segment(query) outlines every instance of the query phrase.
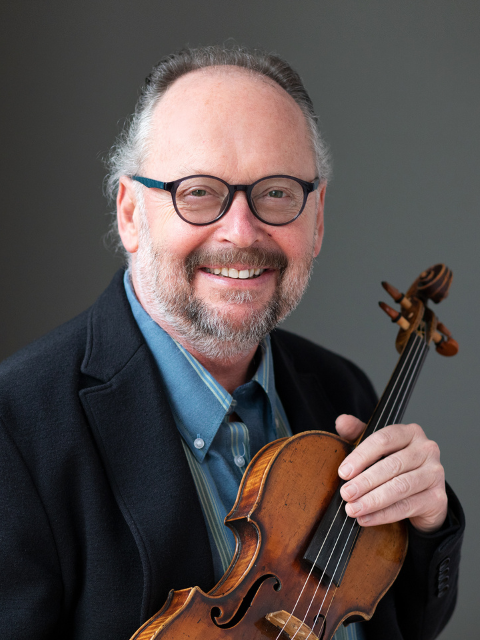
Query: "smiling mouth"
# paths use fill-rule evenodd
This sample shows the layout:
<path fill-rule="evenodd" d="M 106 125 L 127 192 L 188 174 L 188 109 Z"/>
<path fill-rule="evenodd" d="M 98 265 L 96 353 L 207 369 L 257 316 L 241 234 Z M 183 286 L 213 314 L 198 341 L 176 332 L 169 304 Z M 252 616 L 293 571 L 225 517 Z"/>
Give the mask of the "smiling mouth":
<path fill-rule="evenodd" d="M 228 278 L 239 279 L 250 279 L 257 278 L 267 269 L 253 268 L 238 270 L 234 268 L 229 268 L 225 267 L 221 268 L 209 268 L 205 267 L 202 270 L 208 273 L 221 276 Z"/>

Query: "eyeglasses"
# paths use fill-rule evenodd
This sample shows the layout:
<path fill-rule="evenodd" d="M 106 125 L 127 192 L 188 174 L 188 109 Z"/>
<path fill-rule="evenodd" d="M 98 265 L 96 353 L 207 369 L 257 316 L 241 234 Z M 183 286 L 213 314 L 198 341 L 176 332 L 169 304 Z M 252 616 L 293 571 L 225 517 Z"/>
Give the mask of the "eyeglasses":
<path fill-rule="evenodd" d="M 181 219 L 190 224 L 199 226 L 211 224 L 217 221 L 228 212 L 236 191 L 245 192 L 249 207 L 254 216 L 264 223 L 275 226 L 282 226 L 290 223 L 300 216 L 305 206 L 309 194 L 318 188 L 319 178 L 310 183 L 294 177 L 283 175 L 268 176 L 248 185 L 231 185 L 219 178 L 207 175 L 195 175 L 169 182 L 162 182 L 135 175 L 130 177 L 148 188 L 161 189 L 170 192 L 175 210 Z"/>

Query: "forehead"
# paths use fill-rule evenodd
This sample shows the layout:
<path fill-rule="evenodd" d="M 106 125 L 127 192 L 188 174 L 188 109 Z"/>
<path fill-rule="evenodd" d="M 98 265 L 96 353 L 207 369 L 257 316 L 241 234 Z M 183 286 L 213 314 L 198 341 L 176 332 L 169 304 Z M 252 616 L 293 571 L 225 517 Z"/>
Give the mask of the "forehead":
<path fill-rule="evenodd" d="M 314 158 L 307 124 L 303 113 L 290 95 L 272 80 L 235 67 L 215 67 L 188 73 L 171 86 L 156 106 L 151 130 L 148 166 L 163 173 L 162 180 L 172 180 L 191 173 L 206 172 L 228 179 L 254 179 L 275 173 L 286 173 L 313 180 L 315 169 Z"/>

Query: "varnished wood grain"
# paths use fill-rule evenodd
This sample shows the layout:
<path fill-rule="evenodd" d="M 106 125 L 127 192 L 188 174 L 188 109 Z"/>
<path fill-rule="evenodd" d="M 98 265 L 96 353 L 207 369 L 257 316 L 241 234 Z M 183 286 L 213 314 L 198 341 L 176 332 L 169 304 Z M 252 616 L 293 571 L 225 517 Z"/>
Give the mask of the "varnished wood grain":
<path fill-rule="evenodd" d="M 268 613 L 285 610 L 312 628 L 320 605 L 327 591 L 323 582 L 315 595 L 319 577 L 306 581 L 310 568 L 303 555 L 338 483 L 337 468 L 351 447 L 339 437 L 321 432 L 307 432 L 268 445 L 253 459 L 241 485 L 237 500 L 226 520 L 237 538 L 237 549 L 229 571 L 208 595 L 196 587 L 174 593 L 162 611 L 145 624 L 132 638 L 136 640 L 159 638 L 163 640 L 199 639 L 220 640 L 252 640 L 278 637 L 279 630 L 264 618 Z M 407 543 L 406 528 L 402 522 L 390 525 L 362 529 L 341 585 L 338 589 L 328 591 L 325 601 L 328 612 L 323 640 L 329 640 L 343 619 L 352 615 L 370 618 L 379 600 L 395 579 L 405 556 Z M 235 615 L 251 587 L 262 577 L 266 577 L 243 616 L 236 620 Z M 299 606 L 294 606 L 303 587 L 303 594 Z M 219 614 L 214 623 L 212 615 L 215 611 Z M 309 608 L 311 599 L 315 603 Z"/>

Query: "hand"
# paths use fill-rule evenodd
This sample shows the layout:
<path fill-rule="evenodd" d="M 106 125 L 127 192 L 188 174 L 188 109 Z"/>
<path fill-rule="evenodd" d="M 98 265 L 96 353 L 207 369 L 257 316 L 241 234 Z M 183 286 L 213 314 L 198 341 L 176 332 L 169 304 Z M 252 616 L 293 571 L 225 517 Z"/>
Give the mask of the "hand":
<path fill-rule="evenodd" d="M 348 481 L 341 489 L 342 498 L 347 502 L 346 513 L 351 517 L 356 517 L 360 526 L 371 526 L 394 522 L 408 517 L 415 528 L 423 532 L 433 532 L 439 529 L 445 521 L 447 513 L 447 498 L 445 490 L 444 470 L 440 462 L 440 453 L 438 445 L 427 438 L 421 427 L 415 424 L 387 426 L 371 435 L 346 457 L 339 469 L 339 476 Z M 340 436 L 352 442 L 358 438 L 366 425 L 351 415 L 342 415 L 337 418 L 336 429 Z"/>

